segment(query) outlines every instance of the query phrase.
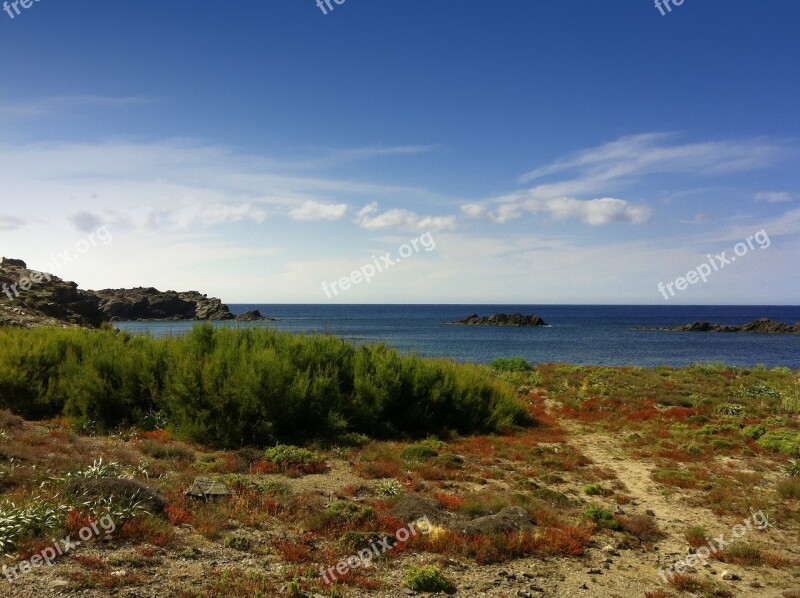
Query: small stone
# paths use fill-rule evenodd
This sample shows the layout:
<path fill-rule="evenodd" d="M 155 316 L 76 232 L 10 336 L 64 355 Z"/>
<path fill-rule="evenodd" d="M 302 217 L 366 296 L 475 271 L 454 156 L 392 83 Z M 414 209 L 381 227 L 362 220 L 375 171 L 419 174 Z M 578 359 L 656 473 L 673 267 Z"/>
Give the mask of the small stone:
<path fill-rule="evenodd" d="M 587 570 L 587 574 L 592 575 L 602 575 L 603 573 L 601 569 L 591 568 Z"/>
<path fill-rule="evenodd" d="M 589 589 L 585 582 L 580 587 L 579 585 L 579 589 L 586 590 L 588 590 Z"/>
<path fill-rule="evenodd" d="M 619 556 L 619 554 L 614 547 L 610 545 L 606 545 L 606 546 L 602 548 L 602 552 L 613 556 Z"/>
<path fill-rule="evenodd" d="M 647 516 L 656 517 L 655 512 L 650 509 L 647 509 L 645 512 Z"/>
<path fill-rule="evenodd" d="M 730 571 L 724 570 L 721 575 L 721 579 L 728 581 L 737 581 L 741 579 L 740 577 Z"/>
<path fill-rule="evenodd" d="M 544 589 L 538 586 L 533 585 L 529 587 L 532 592 L 540 593 L 544 593 L 545 591 Z"/>

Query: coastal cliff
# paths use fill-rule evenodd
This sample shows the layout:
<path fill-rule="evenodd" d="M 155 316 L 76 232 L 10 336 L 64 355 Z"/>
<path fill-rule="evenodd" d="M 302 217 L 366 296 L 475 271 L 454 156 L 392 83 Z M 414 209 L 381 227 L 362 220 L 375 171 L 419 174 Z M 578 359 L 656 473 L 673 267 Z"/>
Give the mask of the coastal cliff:
<path fill-rule="evenodd" d="M 0 262 L 0 325 L 11 325 L 27 327 L 41 326 L 82 327 L 99 327 L 103 322 L 147 320 L 163 321 L 186 320 L 235 320 L 234 316 L 222 301 L 194 291 L 181 292 L 171 291 L 162 292 L 154 288 L 110 289 L 95 291 L 79 289 L 75 282 L 65 281 L 53 275 L 29 269 L 23 260 L 3 258 Z"/>

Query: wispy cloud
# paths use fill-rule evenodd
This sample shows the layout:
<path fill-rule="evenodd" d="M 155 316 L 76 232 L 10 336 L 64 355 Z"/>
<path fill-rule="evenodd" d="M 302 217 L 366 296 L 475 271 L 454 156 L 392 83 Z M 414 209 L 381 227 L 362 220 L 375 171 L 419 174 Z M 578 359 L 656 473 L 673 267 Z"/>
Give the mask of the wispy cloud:
<path fill-rule="evenodd" d="M 778 203 L 787 203 L 793 201 L 793 197 L 787 192 L 760 192 L 755 195 L 754 199 L 759 202 Z"/>
<path fill-rule="evenodd" d="M 302 221 L 317 221 L 321 220 L 336 221 L 341 219 L 345 216 L 348 209 L 348 205 L 343 203 L 339 204 L 325 203 L 313 201 L 307 201 L 290 211 L 290 217 L 295 220 Z"/>
<path fill-rule="evenodd" d="M 663 133 L 647 133 L 623 138 L 558 160 L 551 164 L 531 171 L 520 177 L 520 183 L 527 183 L 544 177 L 571 171 L 578 173 L 578 179 L 596 182 L 617 180 L 623 178 L 651 174 L 678 173 L 715 174 L 760 168 L 775 162 L 786 153 L 786 145 L 757 139 L 678 144 L 670 144 L 675 134 Z"/>
<path fill-rule="evenodd" d="M 0 231 L 4 231 L 7 232 L 17 230 L 21 228 L 28 223 L 24 220 L 15 216 L 5 215 L 0 215 Z"/>
<path fill-rule="evenodd" d="M 83 95 L 59 95 L 26 100 L 0 102 L 0 115 L 5 115 L 17 118 L 32 118 L 62 115 L 66 112 L 82 108 L 95 108 L 99 107 L 116 108 L 123 108 L 154 103 L 152 99 L 138 96 L 118 97 Z"/>

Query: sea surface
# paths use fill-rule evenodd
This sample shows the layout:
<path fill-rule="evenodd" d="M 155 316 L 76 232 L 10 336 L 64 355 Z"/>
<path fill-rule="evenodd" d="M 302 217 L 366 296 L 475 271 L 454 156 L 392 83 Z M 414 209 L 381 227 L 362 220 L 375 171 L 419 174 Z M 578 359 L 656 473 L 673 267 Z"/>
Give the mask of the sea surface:
<path fill-rule="evenodd" d="M 280 318 L 277 322 L 241 323 L 230 322 L 214 323 L 220 326 L 267 326 L 298 333 L 329 333 L 357 342 L 383 342 L 402 351 L 428 356 L 483 363 L 501 357 L 520 356 L 533 363 L 567 363 L 578 364 L 656 366 L 661 365 L 684 366 L 697 362 L 721 361 L 738 366 L 786 366 L 800 370 L 800 335 L 772 335 L 737 333 L 698 333 L 636 330 L 637 327 L 665 327 L 700 321 L 728 324 L 742 324 L 763 317 L 788 323 L 800 322 L 800 306 L 626 306 L 550 305 L 250 305 L 229 305 L 234 314 L 257 308 L 265 316 Z M 535 314 L 542 316 L 549 327 L 521 328 L 447 325 L 472 314 L 489 315 L 497 312 Z M 117 324 L 120 329 L 158 336 L 183 334 L 193 327 L 195 322 L 128 322 Z"/>

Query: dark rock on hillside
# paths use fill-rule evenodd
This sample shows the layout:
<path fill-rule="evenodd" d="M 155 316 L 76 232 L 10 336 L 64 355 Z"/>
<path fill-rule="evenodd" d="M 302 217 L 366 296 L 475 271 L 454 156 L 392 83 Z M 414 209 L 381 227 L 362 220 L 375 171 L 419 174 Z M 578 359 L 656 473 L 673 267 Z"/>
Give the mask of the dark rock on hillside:
<path fill-rule="evenodd" d="M 800 334 L 800 322 L 793 325 L 770 320 L 766 318 L 762 318 L 740 326 L 731 325 L 715 324 L 707 322 L 697 322 L 673 327 L 661 328 L 640 328 L 644 330 L 658 330 L 688 332 L 738 332 L 768 334 Z"/>
<path fill-rule="evenodd" d="M 208 297 L 195 291 L 183 292 L 168 291 L 162 292 L 154 288 L 136 288 L 132 289 L 107 289 L 94 292 L 99 301 L 99 308 L 107 319 L 113 321 L 158 320 L 230 320 L 234 319 L 227 306 L 218 299 Z"/>
<path fill-rule="evenodd" d="M 277 321 L 277 319 L 268 317 L 262 315 L 259 310 L 251 310 L 238 315 L 235 318 L 236 321 L 250 322 L 257 321 Z"/>
<path fill-rule="evenodd" d="M 505 326 L 514 327 L 531 327 L 546 326 L 545 322 L 539 315 L 526 315 L 518 313 L 512 314 L 498 313 L 491 316 L 480 316 L 476 314 L 471 315 L 464 319 L 453 323 L 459 325 Z"/>
<path fill-rule="evenodd" d="M 99 300 L 89 292 L 79 290 L 76 283 L 62 280 L 53 275 L 28 269 L 24 261 L 4 258 L 0 264 L 0 324 L 28 327 L 44 325 L 98 327 L 105 319 L 98 306 Z"/>
<path fill-rule="evenodd" d="M 27 269 L 26 263 L 22 260 L 12 259 L 3 257 L 0 263 L 0 267 L 14 267 L 18 268 Z"/>
<path fill-rule="evenodd" d="M 532 529 L 534 526 L 528 513 L 522 507 L 504 507 L 499 513 L 476 518 L 460 526 L 457 530 L 459 533 L 470 536 L 490 535 L 520 531 L 526 531 Z"/>

